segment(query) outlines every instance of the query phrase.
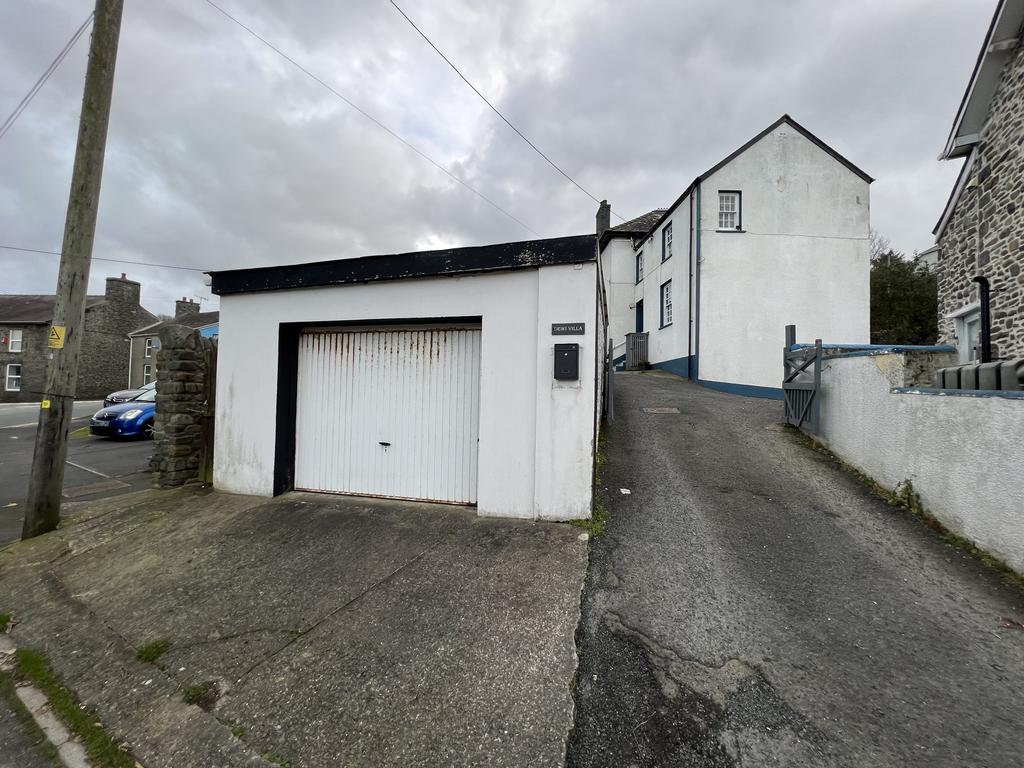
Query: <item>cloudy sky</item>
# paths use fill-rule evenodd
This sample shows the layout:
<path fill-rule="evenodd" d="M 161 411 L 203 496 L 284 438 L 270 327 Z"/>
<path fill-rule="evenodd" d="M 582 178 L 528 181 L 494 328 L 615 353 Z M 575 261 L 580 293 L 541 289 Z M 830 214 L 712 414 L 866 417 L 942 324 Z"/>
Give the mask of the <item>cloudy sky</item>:
<path fill-rule="evenodd" d="M 958 168 L 937 160 L 995 5 L 994 0 L 736 0 L 726 3 L 697 0 L 496 0 L 486 3 L 450 0 L 398 0 L 409 15 L 489 98 L 540 147 L 586 188 L 627 218 L 672 202 L 693 177 L 787 112 L 877 179 L 872 188 L 872 225 L 907 253 L 925 248 Z M 201 0 L 126 0 L 94 255 L 207 269 L 302 261 L 531 238 L 531 234 L 382 131 Z M 226 10 L 544 237 L 591 232 L 596 205 L 535 154 L 477 98 L 385 0 L 217 0 Z M 86 35 L 0 143 L 0 244 L 50 250 L 60 248 L 88 44 Z M 93 0 L 7 0 L 0 5 L 0 113 L 6 117 L 89 13 Z M 174 296 L 210 297 L 200 273 L 94 262 L 91 289 L 102 293 L 102 278 L 125 271 L 143 283 L 143 302 L 155 313 L 171 312 Z M 58 257 L 0 250 L 0 293 L 53 292 Z"/>

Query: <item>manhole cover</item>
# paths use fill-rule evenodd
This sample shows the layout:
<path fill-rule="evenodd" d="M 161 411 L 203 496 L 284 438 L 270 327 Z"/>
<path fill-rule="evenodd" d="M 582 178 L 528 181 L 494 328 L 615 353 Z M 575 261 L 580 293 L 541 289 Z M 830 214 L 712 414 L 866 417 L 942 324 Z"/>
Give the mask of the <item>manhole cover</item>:
<path fill-rule="evenodd" d="M 644 413 L 655 414 L 679 414 L 680 412 L 678 408 L 674 407 L 646 407 L 642 409 Z"/>

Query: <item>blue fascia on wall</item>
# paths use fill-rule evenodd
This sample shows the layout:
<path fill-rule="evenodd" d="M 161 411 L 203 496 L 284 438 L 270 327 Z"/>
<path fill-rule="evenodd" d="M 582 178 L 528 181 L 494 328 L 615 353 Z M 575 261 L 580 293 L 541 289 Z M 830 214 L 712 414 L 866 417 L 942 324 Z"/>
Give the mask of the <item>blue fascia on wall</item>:
<path fill-rule="evenodd" d="M 727 393 L 750 397 L 780 400 L 784 399 L 783 389 L 778 388 L 722 382 L 699 379 L 699 384 L 710 389 Z"/>
<path fill-rule="evenodd" d="M 689 379 L 692 357 L 682 357 L 675 359 L 652 363 L 653 368 L 665 371 Z"/>

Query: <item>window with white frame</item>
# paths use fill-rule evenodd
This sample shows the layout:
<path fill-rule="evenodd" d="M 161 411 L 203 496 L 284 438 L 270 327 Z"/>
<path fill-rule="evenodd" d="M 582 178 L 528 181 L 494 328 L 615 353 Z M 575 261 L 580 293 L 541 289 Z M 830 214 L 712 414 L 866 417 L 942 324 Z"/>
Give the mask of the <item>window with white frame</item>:
<path fill-rule="evenodd" d="M 670 280 L 661 285 L 661 328 L 672 324 L 672 281 Z"/>
<path fill-rule="evenodd" d="M 152 379 L 152 364 L 145 364 L 143 367 L 143 385 L 148 384 Z"/>
<path fill-rule="evenodd" d="M 152 357 L 153 343 L 154 340 L 151 338 L 146 338 L 145 343 L 144 357 L 148 358 Z"/>
<path fill-rule="evenodd" d="M 718 230 L 731 231 L 741 230 L 742 224 L 741 192 L 737 191 L 719 191 L 719 203 Z"/>
<path fill-rule="evenodd" d="M 19 353 L 23 351 L 23 330 L 19 329 L 10 329 L 8 336 L 8 351 L 14 353 Z"/>
<path fill-rule="evenodd" d="M 22 368 L 21 364 L 9 364 L 6 366 L 5 385 L 5 390 L 11 392 L 21 390 L 22 372 Z"/>
<path fill-rule="evenodd" d="M 636 253 L 636 270 L 635 281 L 638 285 L 643 280 L 644 274 L 644 263 L 643 252 L 642 250 Z"/>
<path fill-rule="evenodd" d="M 672 224 L 670 221 L 663 230 L 663 247 L 662 260 L 663 262 L 672 256 Z"/>

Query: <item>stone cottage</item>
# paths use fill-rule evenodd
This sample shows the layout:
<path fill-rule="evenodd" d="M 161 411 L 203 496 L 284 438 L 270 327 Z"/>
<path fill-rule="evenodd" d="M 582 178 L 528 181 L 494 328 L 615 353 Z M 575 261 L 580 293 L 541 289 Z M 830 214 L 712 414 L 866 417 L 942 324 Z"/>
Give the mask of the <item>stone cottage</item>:
<path fill-rule="evenodd" d="M 999 1 L 940 160 L 962 159 L 963 165 L 941 217 L 934 230 L 938 252 L 936 270 L 939 286 L 939 342 L 957 344 L 962 362 L 979 358 L 981 324 L 979 286 L 974 277 L 985 276 L 991 285 L 990 312 L 992 353 L 994 358 L 1024 357 L 1024 259 L 1021 248 L 1024 238 L 1024 147 L 1024 47 L 1021 43 L 1024 0 Z"/>
<path fill-rule="evenodd" d="M 140 284 L 122 275 L 118 278 L 107 278 L 104 295 L 87 295 L 84 328 L 75 397 L 83 399 L 100 399 L 113 390 L 123 389 L 127 382 L 126 372 L 129 358 L 129 333 L 142 325 L 153 323 L 158 318 L 140 305 Z M 33 402 L 44 398 L 49 329 L 53 316 L 55 295 L 15 295 L 0 295 L 0 372 L 3 376 L 3 385 L 0 389 L 0 402 Z"/>

